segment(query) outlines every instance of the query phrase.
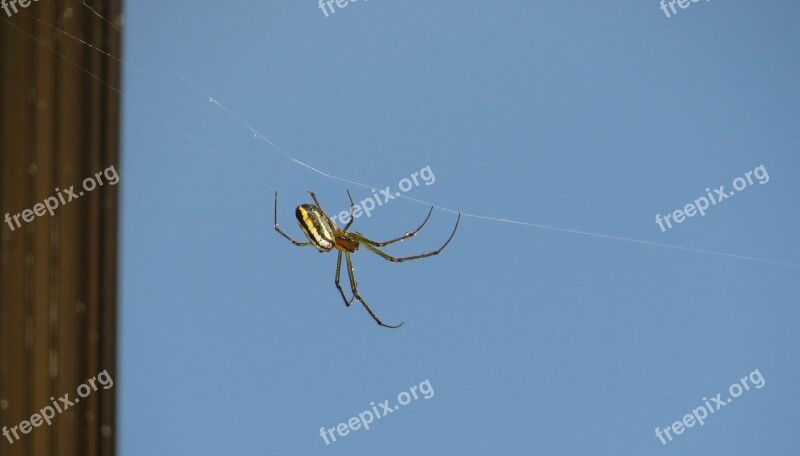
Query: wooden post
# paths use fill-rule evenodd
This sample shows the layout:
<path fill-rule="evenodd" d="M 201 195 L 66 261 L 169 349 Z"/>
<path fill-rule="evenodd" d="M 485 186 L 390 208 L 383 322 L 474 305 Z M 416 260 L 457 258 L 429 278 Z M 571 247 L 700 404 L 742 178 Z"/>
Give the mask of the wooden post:
<path fill-rule="evenodd" d="M 119 166 L 119 62 L 60 32 L 65 32 L 116 56 L 120 56 L 120 33 L 77 1 L 46 1 L 17 2 L 10 16 L 0 8 L 0 219 L 0 412 L 0 430 L 17 426 L 18 439 L 0 435 L 0 456 L 82 456 L 113 455 L 115 451 L 117 371 L 116 363 L 118 187 L 101 174 L 104 185 L 86 192 L 83 181 L 113 166 L 121 181 L 125 178 Z M 108 390 L 101 386 L 74 405 L 24 434 L 19 426 L 46 407 L 68 394 L 70 402 L 78 398 L 78 387 L 105 370 L 115 382 Z M 91 0 L 86 2 L 108 20 L 120 22 L 121 0 Z M 37 206 L 53 196 L 59 203 L 53 214 L 36 215 Z M 85 193 L 72 201 L 65 190 Z"/>

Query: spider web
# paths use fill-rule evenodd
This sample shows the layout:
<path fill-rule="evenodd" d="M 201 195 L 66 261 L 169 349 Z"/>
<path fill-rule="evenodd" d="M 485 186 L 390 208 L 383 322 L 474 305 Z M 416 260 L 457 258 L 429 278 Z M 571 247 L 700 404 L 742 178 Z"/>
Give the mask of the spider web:
<path fill-rule="evenodd" d="M 343 177 L 322 169 L 288 152 L 269 138 L 254 126 L 169 64 L 134 38 L 123 31 L 113 22 L 103 16 L 83 0 L 79 0 L 80 4 L 101 20 L 107 23 L 129 42 L 135 45 L 194 92 L 194 96 L 201 98 L 245 129 L 258 140 L 264 143 L 265 147 L 279 153 L 296 167 L 309 170 L 320 176 L 367 189 L 374 190 L 381 187 L 364 181 Z M 548 225 L 506 217 L 460 211 L 456 208 L 446 207 L 430 201 L 414 198 L 404 194 L 397 194 L 396 197 L 454 214 L 459 214 L 465 218 L 508 224 L 617 241 L 684 251 L 797 268 L 798 264 L 777 260 L 706 249 L 690 247 L 558 226 Z M 1 19 L 42 46 L 50 50 L 79 69 L 116 92 L 122 97 L 179 133 L 187 139 L 218 158 L 259 184 L 274 191 L 274 186 L 265 181 L 245 168 L 148 107 L 117 88 L 112 86 L 78 64 L 70 60 L 53 48 L 42 42 L 6 19 Z M 21 11 L 19 15 L 25 15 L 39 23 L 104 55 L 172 90 L 179 92 L 178 88 L 130 64 L 124 60 L 82 39 Z"/>

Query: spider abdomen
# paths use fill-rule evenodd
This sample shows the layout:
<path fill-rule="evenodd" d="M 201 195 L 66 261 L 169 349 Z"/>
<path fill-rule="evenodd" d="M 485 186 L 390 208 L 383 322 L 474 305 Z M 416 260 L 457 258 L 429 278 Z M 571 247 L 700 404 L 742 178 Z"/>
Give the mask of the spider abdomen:
<path fill-rule="evenodd" d="M 297 207 L 295 214 L 299 225 L 302 231 L 312 244 L 316 248 L 321 252 L 329 252 L 336 246 L 337 242 L 335 237 L 339 229 L 331 219 L 322 211 L 316 206 L 308 204 L 304 204 Z"/>

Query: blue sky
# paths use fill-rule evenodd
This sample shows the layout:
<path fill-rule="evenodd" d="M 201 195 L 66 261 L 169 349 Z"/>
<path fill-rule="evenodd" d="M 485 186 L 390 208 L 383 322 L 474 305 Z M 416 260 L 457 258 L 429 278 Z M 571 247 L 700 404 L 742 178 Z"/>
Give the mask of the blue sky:
<path fill-rule="evenodd" d="M 115 378 L 120 402 L 120 455 L 151 454 L 386 454 L 795 454 L 799 369 L 796 359 L 800 268 L 465 216 L 452 242 L 439 256 L 396 265 L 361 249 L 353 257 L 360 292 L 384 322 L 406 324 L 397 330 L 379 328 L 357 302 L 347 309 L 333 284 L 336 256 L 292 245 L 273 231 L 273 192 L 280 191 L 280 225 L 296 239 L 303 238 L 293 213 L 313 189 L 330 215 L 348 208 L 347 189 L 358 202 L 371 196 L 370 187 L 398 189 L 399 181 L 429 166 L 436 183 L 411 187 L 405 196 L 470 214 L 796 264 L 800 263 L 798 84 L 797 2 L 716 1 L 692 3 L 668 19 L 655 0 L 636 2 L 355 2 L 326 17 L 313 1 L 235 3 L 139 0 L 126 2 L 124 91 L 129 98 L 123 111 L 120 362 Z M 397 197 L 357 220 L 352 228 L 380 241 L 397 236 L 421 224 L 429 206 Z M 757 369 L 765 381 L 663 446 L 653 430 L 667 427 Z M 319 427 L 331 428 L 427 380 L 434 392 L 326 446 Z M 654 222 L 724 184 L 727 193 L 734 179 L 762 165 L 770 176 L 664 232 Z M 457 216 L 438 208 L 417 237 L 385 249 L 395 256 L 434 250 L 449 236 Z M 368 186 L 331 179 L 291 161 L 290 156 L 327 173 Z M 257 138 L 243 121 L 281 148 Z M 150 56 L 137 42 L 181 75 Z M 237 120 L 207 98 L 218 100 Z"/>

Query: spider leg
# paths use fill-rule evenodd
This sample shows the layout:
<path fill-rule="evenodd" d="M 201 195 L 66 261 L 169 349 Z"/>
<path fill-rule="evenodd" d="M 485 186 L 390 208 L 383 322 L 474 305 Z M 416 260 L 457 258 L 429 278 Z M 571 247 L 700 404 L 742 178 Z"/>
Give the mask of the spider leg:
<path fill-rule="evenodd" d="M 347 193 L 351 203 L 350 210 L 350 220 L 342 230 L 342 231 L 346 232 L 350 226 L 351 226 L 354 221 L 354 212 L 355 204 L 349 191 L 347 189 Z"/>
<path fill-rule="evenodd" d="M 321 205 L 318 201 L 316 196 L 314 192 L 309 190 L 308 192 L 311 196 L 314 201 L 316 206 L 322 210 L 322 206 Z M 324 210 L 323 211 L 324 213 Z"/>
<path fill-rule="evenodd" d="M 402 241 L 411 237 L 415 236 L 422 228 L 427 222 L 433 211 L 433 205 L 428 214 L 420 226 L 414 230 L 406 233 L 400 237 L 384 242 L 380 242 L 368 240 L 373 246 L 379 247 L 383 247 L 391 244 L 397 242 Z"/>
<path fill-rule="evenodd" d="M 450 236 L 447 240 L 439 249 L 429 252 L 417 255 L 405 257 L 393 257 L 380 250 L 375 246 L 379 244 L 364 237 L 358 233 L 352 233 L 353 236 L 356 237 L 365 248 L 387 260 L 393 262 L 401 262 L 424 258 L 438 254 L 447 246 L 454 236 L 459 223 L 461 214 L 459 214 L 455 227 Z"/>
<path fill-rule="evenodd" d="M 349 299 L 346 298 L 342 288 L 340 285 L 341 265 L 342 256 L 342 252 L 340 250 L 338 253 L 335 280 L 335 284 L 343 299 L 346 305 L 346 306 L 350 306 L 354 298 L 354 296 Z"/>
<path fill-rule="evenodd" d="M 397 328 L 403 325 L 403 322 L 395 326 L 386 324 L 381 321 L 370 308 L 358 292 L 354 275 L 354 269 L 351 260 L 351 256 L 349 252 L 345 252 L 346 259 L 348 272 L 352 291 L 355 297 L 361 303 L 378 325 L 385 327 L 392 328 Z"/>
<path fill-rule="evenodd" d="M 279 228 L 277 217 L 277 212 L 278 194 L 276 190 L 275 194 L 274 213 L 274 229 L 280 234 L 295 245 L 300 247 L 307 246 L 311 245 L 311 242 L 300 242 L 293 239 Z"/>

